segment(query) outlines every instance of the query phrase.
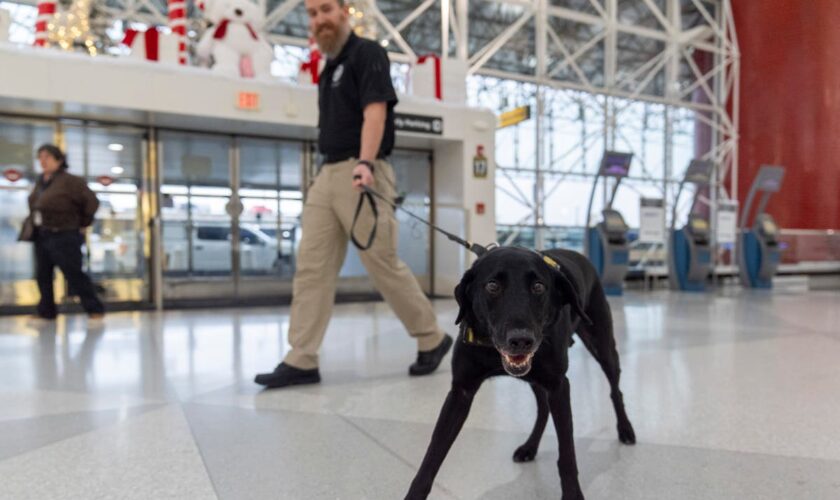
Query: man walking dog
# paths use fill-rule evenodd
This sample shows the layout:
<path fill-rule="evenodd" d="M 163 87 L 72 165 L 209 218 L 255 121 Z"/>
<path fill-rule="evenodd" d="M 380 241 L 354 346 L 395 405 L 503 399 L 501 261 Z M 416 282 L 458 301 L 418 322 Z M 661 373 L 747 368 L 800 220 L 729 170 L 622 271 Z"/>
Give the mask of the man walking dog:
<path fill-rule="evenodd" d="M 331 314 L 337 278 L 345 256 L 353 222 L 353 215 L 362 186 L 371 186 L 389 198 L 395 197 L 395 175 L 386 159 L 394 147 L 394 107 L 397 101 L 390 76 L 390 63 L 386 51 L 374 42 L 356 37 L 349 23 L 349 11 L 343 0 L 305 0 L 311 31 L 321 50 L 328 58 L 319 82 L 319 150 L 325 158 L 325 163 L 308 193 L 302 217 L 302 237 L 293 285 L 289 338 L 292 349 L 273 372 L 256 375 L 255 383 L 271 388 L 320 382 L 318 354 Z M 411 375 L 426 375 L 435 371 L 454 341 L 439 328 L 432 306 L 407 265 L 396 256 L 397 224 L 392 207 L 381 205 L 377 216 L 370 210 L 361 210 L 356 226 L 358 233 L 366 235 L 376 226 L 376 233 L 369 249 L 359 254 L 376 287 L 418 344 L 418 360 L 408 368 Z"/>

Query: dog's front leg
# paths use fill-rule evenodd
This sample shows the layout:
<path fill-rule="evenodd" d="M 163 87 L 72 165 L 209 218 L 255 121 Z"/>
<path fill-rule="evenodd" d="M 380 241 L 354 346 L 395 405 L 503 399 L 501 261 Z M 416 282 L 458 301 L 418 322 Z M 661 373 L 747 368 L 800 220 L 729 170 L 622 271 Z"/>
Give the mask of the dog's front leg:
<path fill-rule="evenodd" d="M 473 399 L 478 387 L 465 388 L 453 385 L 445 401 L 434 429 L 431 441 L 419 470 L 410 487 L 405 500 L 426 499 L 430 492 L 435 478 L 443 461 L 467 418 Z"/>
<path fill-rule="evenodd" d="M 561 483 L 563 500 L 583 500 L 583 495 L 579 484 L 573 435 L 573 429 L 570 396 L 570 388 L 568 379 L 564 374 L 557 385 L 549 391 L 549 405 L 555 426 L 558 439 L 559 457 L 557 464 Z"/>

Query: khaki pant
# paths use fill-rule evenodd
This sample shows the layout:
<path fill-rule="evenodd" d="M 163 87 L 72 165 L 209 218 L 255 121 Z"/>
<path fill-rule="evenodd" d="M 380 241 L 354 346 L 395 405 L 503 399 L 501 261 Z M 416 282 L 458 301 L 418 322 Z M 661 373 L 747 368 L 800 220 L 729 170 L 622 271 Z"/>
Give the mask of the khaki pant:
<path fill-rule="evenodd" d="M 333 307 L 337 278 L 346 254 L 352 222 L 360 194 L 352 187 L 352 171 L 356 164 L 353 159 L 343 162 L 324 165 L 309 191 L 302 216 L 302 238 L 297 257 L 297 268 L 293 284 L 289 339 L 292 349 L 283 361 L 302 370 L 318 367 L 318 351 L 323 340 Z M 397 257 L 398 228 L 393 210 L 380 200 L 376 202 L 379 212 L 377 232 L 373 245 L 366 251 L 360 251 L 359 255 L 375 286 L 396 314 L 411 336 L 417 339 L 419 350 L 430 350 L 438 346 L 444 335 L 439 327 L 431 304 L 407 265 Z M 389 198 L 395 197 L 395 177 L 392 167 L 386 162 L 378 160 L 375 164 L 375 190 Z M 356 226 L 356 238 L 362 244 L 366 244 L 375 217 L 366 201 Z"/>

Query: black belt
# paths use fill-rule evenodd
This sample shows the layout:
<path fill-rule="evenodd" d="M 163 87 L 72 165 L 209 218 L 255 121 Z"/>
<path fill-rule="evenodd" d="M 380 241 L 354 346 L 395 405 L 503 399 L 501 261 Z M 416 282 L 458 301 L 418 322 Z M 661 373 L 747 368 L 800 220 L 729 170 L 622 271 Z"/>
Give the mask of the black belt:
<path fill-rule="evenodd" d="M 54 234 L 69 232 L 79 232 L 80 230 L 79 228 L 73 229 L 75 228 L 50 228 L 42 226 L 38 226 L 36 229 L 41 232 L 45 233 Z"/>
<path fill-rule="evenodd" d="M 324 156 L 324 164 L 330 164 L 343 162 L 354 158 L 358 158 L 358 153 L 342 153 L 340 154 L 330 154 Z M 388 157 L 388 155 L 380 155 L 375 159 L 380 160 L 386 160 Z"/>

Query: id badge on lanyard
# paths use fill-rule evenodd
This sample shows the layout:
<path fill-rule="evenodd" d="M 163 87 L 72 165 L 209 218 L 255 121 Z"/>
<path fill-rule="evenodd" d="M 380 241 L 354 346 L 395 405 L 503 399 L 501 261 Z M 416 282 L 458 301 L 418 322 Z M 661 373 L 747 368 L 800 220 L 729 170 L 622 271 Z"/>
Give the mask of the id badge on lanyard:
<path fill-rule="evenodd" d="M 43 224 L 43 220 L 41 212 L 39 210 L 35 210 L 33 214 L 33 218 L 32 220 L 33 224 L 37 227 L 39 227 Z"/>

